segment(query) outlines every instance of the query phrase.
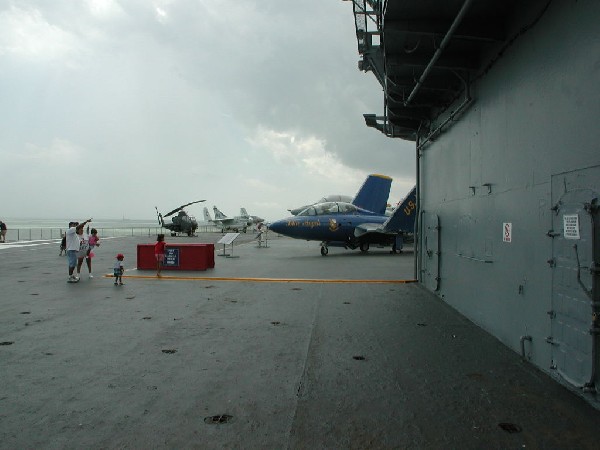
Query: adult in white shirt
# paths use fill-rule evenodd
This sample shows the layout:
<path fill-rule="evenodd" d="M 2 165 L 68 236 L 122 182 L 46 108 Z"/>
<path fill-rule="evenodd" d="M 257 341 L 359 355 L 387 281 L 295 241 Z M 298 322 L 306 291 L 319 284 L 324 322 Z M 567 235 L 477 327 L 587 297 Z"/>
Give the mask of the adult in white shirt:
<path fill-rule="evenodd" d="M 69 222 L 69 228 L 66 232 L 66 252 L 68 263 L 69 279 L 66 281 L 71 283 L 80 281 L 73 273 L 77 263 L 77 254 L 80 249 L 80 237 L 77 230 L 82 230 L 84 226 L 92 220 L 91 218 L 80 224 L 77 222 Z"/>

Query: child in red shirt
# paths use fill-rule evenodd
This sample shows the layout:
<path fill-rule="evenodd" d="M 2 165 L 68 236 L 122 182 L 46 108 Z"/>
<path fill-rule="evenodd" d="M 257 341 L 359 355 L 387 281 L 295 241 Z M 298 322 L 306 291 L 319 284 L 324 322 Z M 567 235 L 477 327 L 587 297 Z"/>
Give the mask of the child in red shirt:
<path fill-rule="evenodd" d="M 154 248 L 154 252 L 157 263 L 157 277 L 161 277 L 161 271 L 163 263 L 164 265 L 166 243 L 164 241 L 164 234 L 159 234 L 157 237 L 157 241 Z"/>

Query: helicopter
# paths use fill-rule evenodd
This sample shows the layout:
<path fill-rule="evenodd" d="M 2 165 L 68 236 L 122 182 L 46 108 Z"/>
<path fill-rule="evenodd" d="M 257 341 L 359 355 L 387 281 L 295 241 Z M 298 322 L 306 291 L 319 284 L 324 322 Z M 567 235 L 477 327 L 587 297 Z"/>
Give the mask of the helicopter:
<path fill-rule="evenodd" d="M 196 219 L 192 216 L 189 215 L 182 209 L 188 206 L 197 203 L 207 201 L 205 200 L 199 200 L 181 206 L 163 215 L 159 212 L 157 207 L 155 205 L 159 224 L 166 229 L 170 230 L 171 236 L 175 236 L 179 233 L 184 233 L 189 236 L 193 236 L 198 226 Z M 178 214 L 172 218 L 172 223 L 165 223 L 164 219 L 178 212 Z"/>

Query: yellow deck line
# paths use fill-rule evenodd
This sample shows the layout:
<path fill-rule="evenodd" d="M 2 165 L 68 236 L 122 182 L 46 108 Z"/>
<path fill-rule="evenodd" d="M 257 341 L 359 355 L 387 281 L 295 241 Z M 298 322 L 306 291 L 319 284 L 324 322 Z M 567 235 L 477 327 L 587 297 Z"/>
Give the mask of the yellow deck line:
<path fill-rule="evenodd" d="M 406 280 L 383 280 L 363 279 L 359 280 L 349 279 L 315 279 L 293 278 L 267 278 L 245 277 L 197 277 L 193 276 L 187 277 L 164 275 L 159 278 L 155 275 L 123 275 L 123 278 L 138 279 L 163 279 L 167 280 L 198 281 L 207 281 L 262 282 L 276 283 L 279 282 L 314 283 L 355 283 L 404 284 L 417 282 L 412 279 Z M 105 274 L 104 278 L 113 278 L 113 274 Z"/>

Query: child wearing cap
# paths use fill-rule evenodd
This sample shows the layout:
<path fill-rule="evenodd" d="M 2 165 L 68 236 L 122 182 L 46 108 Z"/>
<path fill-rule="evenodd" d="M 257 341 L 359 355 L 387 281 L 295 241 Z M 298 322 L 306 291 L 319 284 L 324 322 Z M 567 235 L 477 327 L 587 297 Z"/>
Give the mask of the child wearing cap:
<path fill-rule="evenodd" d="M 115 280 L 114 284 L 117 285 L 121 285 L 125 284 L 122 281 L 122 276 L 124 272 L 124 263 L 123 265 L 124 255 L 120 253 L 116 255 L 116 260 L 114 266 L 114 274 Z"/>

